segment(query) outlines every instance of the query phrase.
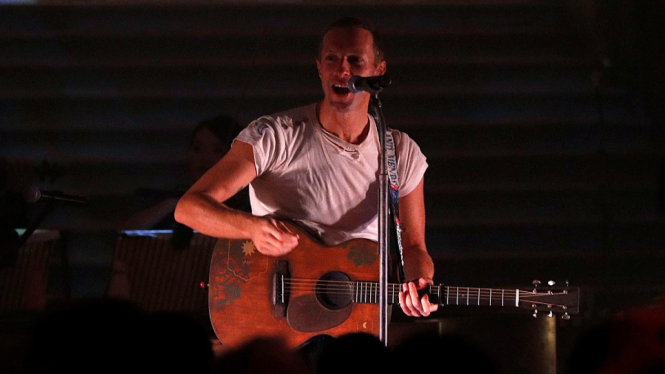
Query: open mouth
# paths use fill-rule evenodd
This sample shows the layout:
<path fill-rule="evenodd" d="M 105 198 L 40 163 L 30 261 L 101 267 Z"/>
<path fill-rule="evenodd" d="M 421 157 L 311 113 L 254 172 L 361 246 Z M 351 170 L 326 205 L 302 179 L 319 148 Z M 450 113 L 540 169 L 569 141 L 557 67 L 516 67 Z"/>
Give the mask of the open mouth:
<path fill-rule="evenodd" d="M 337 94 L 344 95 L 349 93 L 351 91 L 348 89 L 348 85 L 336 84 L 334 85 L 333 86 L 333 91 Z"/>

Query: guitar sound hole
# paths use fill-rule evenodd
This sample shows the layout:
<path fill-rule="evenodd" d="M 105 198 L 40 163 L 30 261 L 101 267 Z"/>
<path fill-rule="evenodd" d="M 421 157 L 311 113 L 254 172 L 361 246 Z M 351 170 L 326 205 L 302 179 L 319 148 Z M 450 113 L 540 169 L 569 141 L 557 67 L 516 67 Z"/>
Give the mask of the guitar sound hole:
<path fill-rule="evenodd" d="M 344 308 L 352 302 L 353 292 L 353 288 L 351 280 L 346 274 L 339 272 L 329 272 L 322 276 L 317 283 L 316 288 L 316 296 L 318 301 L 325 307 L 329 309 L 336 310 Z"/>

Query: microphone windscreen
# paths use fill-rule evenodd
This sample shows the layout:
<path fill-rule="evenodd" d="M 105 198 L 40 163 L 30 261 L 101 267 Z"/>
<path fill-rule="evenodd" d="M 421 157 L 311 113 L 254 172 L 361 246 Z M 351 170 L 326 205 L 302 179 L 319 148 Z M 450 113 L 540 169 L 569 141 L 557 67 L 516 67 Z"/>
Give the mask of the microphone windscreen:
<path fill-rule="evenodd" d="M 30 203 L 34 203 L 38 201 L 41 197 L 41 192 L 39 188 L 35 186 L 30 186 L 25 188 L 23 192 L 23 196 L 26 201 Z"/>

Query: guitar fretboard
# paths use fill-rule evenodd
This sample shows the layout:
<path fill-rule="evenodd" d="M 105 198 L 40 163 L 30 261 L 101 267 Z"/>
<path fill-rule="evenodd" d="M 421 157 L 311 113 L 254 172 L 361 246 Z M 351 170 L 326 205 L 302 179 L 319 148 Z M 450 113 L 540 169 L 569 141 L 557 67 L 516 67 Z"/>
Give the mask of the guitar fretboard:
<path fill-rule="evenodd" d="M 445 291 L 438 296 L 441 298 L 439 302 L 447 305 L 465 305 L 488 306 L 511 306 L 518 307 L 520 291 L 518 290 L 503 289 L 483 288 L 462 287 L 440 286 L 432 286 L 432 288 L 444 288 Z"/>
<path fill-rule="evenodd" d="M 515 289 L 505 289 L 462 287 L 432 285 L 422 291 L 428 294 L 431 302 L 443 305 L 491 306 L 511 306 L 518 307 L 520 300 L 520 292 L 526 292 Z M 376 282 L 353 282 L 353 301 L 357 303 L 378 303 L 380 294 L 380 285 Z M 402 284 L 388 284 L 387 289 L 387 302 L 390 304 L 399 304 L 399 299 L 398 295 L 402 288 Z"/>

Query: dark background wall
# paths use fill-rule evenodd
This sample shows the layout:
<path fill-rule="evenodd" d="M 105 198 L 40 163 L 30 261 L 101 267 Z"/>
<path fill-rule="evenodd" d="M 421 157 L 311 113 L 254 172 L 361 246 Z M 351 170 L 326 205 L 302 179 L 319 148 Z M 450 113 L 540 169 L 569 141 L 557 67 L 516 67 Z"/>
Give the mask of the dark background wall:
<path fill-rule="evenodd" d="M 664 293 L 665 243 L 663 176 L 663 88 L 662 5 L 649 1 L 614 1 L 480 0 L 474 1 L 420 2 L 269 3 L 184 3 L 134 2 L 38 3 L 0 6 L 0 153 L 13 171 L 21 161 L 38 174 L 33 183 L 46 190 L 58 190 L 90 198 L 88 207 L 60 206 L 41 226 L 61 230 L 69 255 L 72 294 L 97 295 L 107 283 L 115 236 L 112 226 L 125 217 L 136 188 L 170 189 L 183 182 L 183 157 L 189 132 L 199 120 L 223 113 L 234 115 L 243 125 L 260 115 L 321 99 L 314 61 L 318 37 L 329 22 L 347 13 L 369 17 L 386 36 L 388 71 L 394 83 L 381 94 L 387 124 L 410 134 L 421 146 L 431 165 L 426 176 L 427 242 L 437 265 L 437 283 L 483 287 L 529 287 L 534 279 L 582 287 L 581 324 L 628 307 L 650 303 Z M 35 219 L 41 204 L 29 204 L 28 222 Z"/>

